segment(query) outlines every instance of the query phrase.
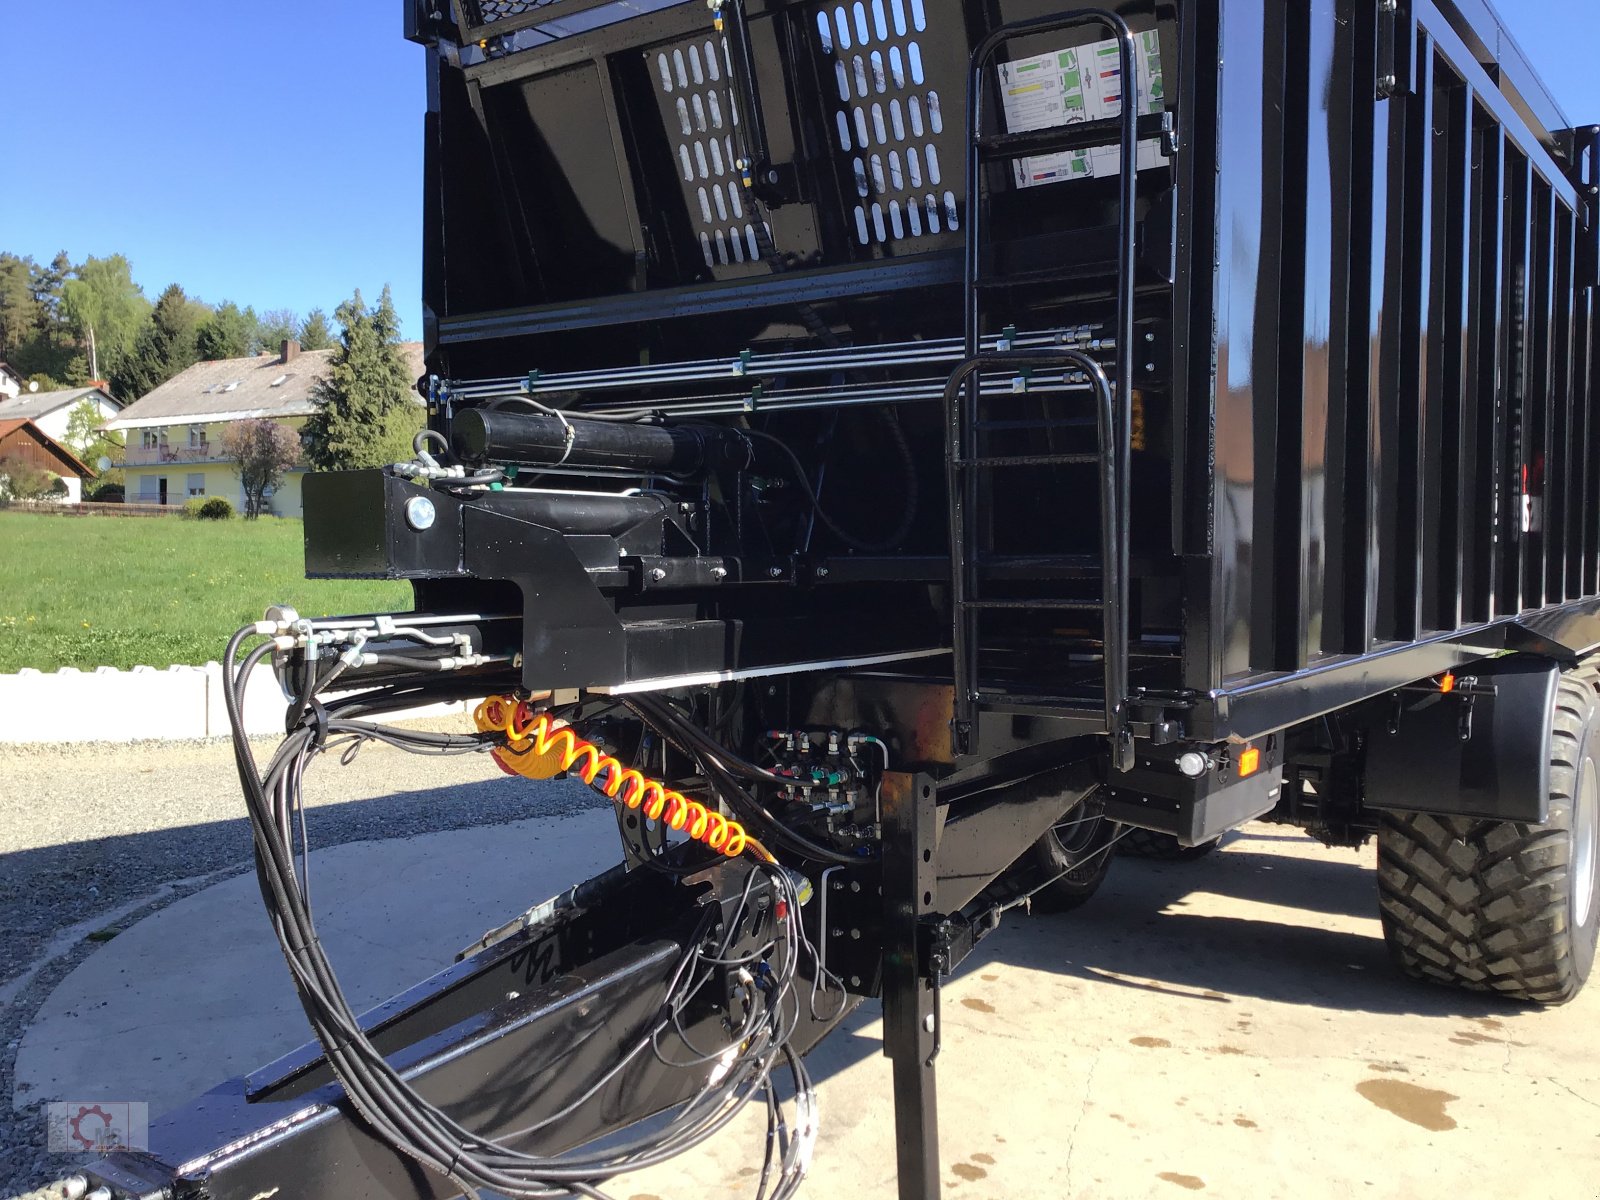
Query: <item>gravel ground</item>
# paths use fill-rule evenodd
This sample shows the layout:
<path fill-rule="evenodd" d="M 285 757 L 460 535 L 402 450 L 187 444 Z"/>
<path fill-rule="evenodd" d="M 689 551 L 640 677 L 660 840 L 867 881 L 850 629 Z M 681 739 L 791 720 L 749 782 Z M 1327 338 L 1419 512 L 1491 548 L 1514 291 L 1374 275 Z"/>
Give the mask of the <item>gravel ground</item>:
<path fill-rule="evenodd" d="M 164 905 L 250 866 L 250 837 L 228 742 L 148 743 L 123 746 L 0 747 L 0 1004 L 0 1197 L 41 1184 L 62 1173 L 62 1158 L 45 1154 L 42 1122 L 35 1111 L 13 1112 L 13 1070 L 22 1033 L 53 988 L 100 942 Z M 313 847 L 499 823 L 531 816 L 561 816 L 606 804 L 605 800 L 576 782 L 538 785 L 507 777 L 485 756 L 426 759 L 376 744 L 366 746 L 349 768 L 322 762 L 307 775 L 307 823 Z M 466 730 L 466 717 L 414 723 L 414 727 Z M 257 742 L 258 757 L 270 755 L 274 741 Z"/>

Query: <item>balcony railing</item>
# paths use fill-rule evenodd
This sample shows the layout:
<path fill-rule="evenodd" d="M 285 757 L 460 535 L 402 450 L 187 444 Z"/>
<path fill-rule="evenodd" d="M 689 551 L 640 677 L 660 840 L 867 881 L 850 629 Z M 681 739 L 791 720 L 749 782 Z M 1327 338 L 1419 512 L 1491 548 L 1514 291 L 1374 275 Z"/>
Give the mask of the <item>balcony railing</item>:
<path fill-rule="evenodd" d="M 129 445 L 125 452 L 125 464 L 131 466 L 159 465 L 166 464 L 220 462 L 226 459 L 220 444 L 203 441 L 196 444 L 182 443 L 152 447 Z"/>

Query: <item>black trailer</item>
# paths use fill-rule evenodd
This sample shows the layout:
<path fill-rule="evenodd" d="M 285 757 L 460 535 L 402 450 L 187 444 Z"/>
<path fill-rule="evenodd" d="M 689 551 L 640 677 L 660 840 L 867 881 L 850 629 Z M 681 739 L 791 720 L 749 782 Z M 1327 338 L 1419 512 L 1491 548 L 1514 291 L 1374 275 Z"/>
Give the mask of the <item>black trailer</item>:
<path fill-rule="evenodd" d="M 1572 998 L 1592 968 L 1600 903 L 1600 389 L 1595 378 L 1600 247 L 1600 128 L 1567 122 L 1483 0 L 1137 0 L 1066 12 L 1049 0 L 410 0 L 406 34 L 427 48 L 425 310 L 428 426 L 412 463 L 306 480 L 308 572 L 413 580 L 415 613 L 314 622 L 280 611 L 256 627 L 291 693 L 290 742 L 263 776 L 239 742 L 265 894 L 319 1042 L 159 1124 L 152 1155 L 109 1158 L 91 1181 L 109 1196 L 448 1195 L 479 1186 L 512 1195 L 584 1194 L 636 1161 L 593 1140 L 663 1110 L 677 1114 L 627 1153 L 658 1154 L 700 1135 L 695 1096 L 749 1100 L 789 1060 L 807 1129 L 802 1054 L 862 998 L 883 997 L 905 1198 L 938 1192 L 933 1083 L 940 980 L 1004 913 L 1032 896 L 1073 906 L 1093 891 L 1119 842 L 1194 851 L 1255 817 L 1298 824 L 1334 846 L 1378 838 L 1383 925 L 1399 965 L 1419 977 L 1551 1004 Z M 476 748 L 535 778 L 569 766 L 618 797 L 625 862 L 468 947 L 459 965 L 356 1022 L 321 958 L 295 876 L 293 816 L 303 764 L 389 708 L 442 695 L 484 697 Z M 723 1065 L 637 1049 L 644 1035 L 728 1047 Z M 771 1181 L 780 1196 L 799 1183 L 786 1142 Z"/>

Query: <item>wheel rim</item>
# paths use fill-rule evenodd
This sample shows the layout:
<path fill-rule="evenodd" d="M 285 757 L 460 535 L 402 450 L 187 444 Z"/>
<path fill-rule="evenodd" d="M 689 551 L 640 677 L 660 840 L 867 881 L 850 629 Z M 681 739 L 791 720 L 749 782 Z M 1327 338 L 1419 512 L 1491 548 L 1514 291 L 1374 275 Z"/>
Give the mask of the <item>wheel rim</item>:
<path fill-rule="evenodd" d="M 1593 907 L 1597 865 L 1597 841 L 1600 837 L 1600 786 L 1594 761 L 1586 761 L 1573 820 L 1573 852 L 1571 874 L 1574 925 L 1579 928 L 1587 925 Z"/>

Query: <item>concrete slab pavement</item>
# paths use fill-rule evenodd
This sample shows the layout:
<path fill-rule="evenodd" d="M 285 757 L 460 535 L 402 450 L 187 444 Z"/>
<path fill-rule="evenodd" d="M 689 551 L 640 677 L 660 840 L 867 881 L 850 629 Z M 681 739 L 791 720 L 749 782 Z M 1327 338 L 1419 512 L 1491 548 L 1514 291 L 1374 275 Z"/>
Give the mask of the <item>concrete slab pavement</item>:
<path fill-rule="evenodd" d="M 1206 860 L 1169 866 L 1120 859 L 1100 897 L 1072 916 L 1015 918 L 982 946 L 945 990 L 940 1102 L 947 1195 L 958 1197 L 1175 1197 L 1186 1191 L 1229 1197 L 1600 1196 L 1600 985 L 1563 1010 L 1519 1010 L 1498 1000 L 1412 984 L 1389 968 L 1376 922 L 1371 852 L 1327 851 L 1291 831 L 1254 825 Z M 33 1101 L 64 1093 L 150 1095 L 153 1111 L 304 1040 L 301 1018 L 248 878 L 191 897 L 114 939 L 66 979 L 25 1038 L 17 1067 Z M 603 812 L 570 819 L 328 850 L 314 866 L 319 909 L 357 1001 L 375 1000 L 437 965 L 482 928 L 615 858 L 609 817 Z M 878 1007 L 869 1004 L 810 1060 L 821 1085 L 822 1132 L 804 1197 L 894 1197 L 890 1065 L 880 1056 Z M 617 1180 L 608 1191 L 621 1200 L 730 1199 L 751 1194 L 764 1130 L 753 1112 L 708 1146 L 661 1169 Z"/>
<path fill-rule="evenodd" d="M 119 934 L 76 968 L 54 991 L 23 1038 L 16 1060 L 15 1104 L 18 1108 L 46 1099 L 89 1096 L 147 1102 L 152 1116 L 176 1107 L 229 1077 L 246 1073 L 311 1039 L 309 1028 L 264 912 L 255 875 L 247 872 L 180 900 Z M 548 897 L 609 867 L 619 857 L 615 818 L 607 808 L 562 818 L 541 818 L 399 839 L 351 843 L 312 853 L 311 883 L 318 928 L 354 1008 L 364 1010 L 444 967 L 474 938 Z"/>

